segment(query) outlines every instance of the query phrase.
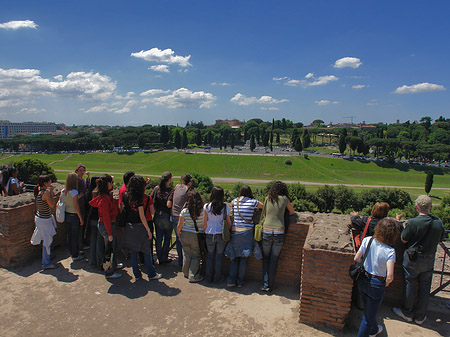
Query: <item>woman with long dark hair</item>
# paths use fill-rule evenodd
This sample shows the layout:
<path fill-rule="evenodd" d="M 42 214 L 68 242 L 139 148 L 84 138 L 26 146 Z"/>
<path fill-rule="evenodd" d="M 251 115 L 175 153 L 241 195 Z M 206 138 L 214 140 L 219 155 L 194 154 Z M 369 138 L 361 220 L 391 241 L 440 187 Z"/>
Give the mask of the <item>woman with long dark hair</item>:
<path fill-rule="evenodd" d="M 139 175 L 132 176 L 127 185 L 127 190 L 122 199 L 126 216 L 126 225 L 123 239 L 122 240 L 122 246 L 130 250 L 130 256 L 133 273 L 136 281 L 141 279 L 142 275 L 139 265 L 138 251 L 143 253 L 149 281 L 161 278 L 162 274 L 156 273 L 153 263 L 151 247 L 152 234 L 147 221 L 146 212 L 148 209 L 150 213 L 154 212 L 152 197 L 145 195 L 145 189 L 146 183 L 144 178 Z"/>
<path fill-rule="evenodd" d="M 93 199 L 88 203 L 92 206 L 98 208 L 98 214 L 99 218 L 98 223 L 98 229 L 104 240 L 105 246 L 104 256 L 108 257 L 112 255 L 109 262 L 107 270 L 105 270 L 105 278 L 118 278 L 123 275 L 120 273 L 116 273 L 115 271 L 117 267 L 117 248 L 114 222 L 118 212 L 118 201 L 112 197 L 111 193 L 113 189 L 113 179 L 109 174 L 105 174 L 96 180 L 96 188 L 92 191 Z"/>
<path fill-rule="evenodd" d="M 36 226 L 30 242 L 34 245 L 43 244 L 42 257 L 42 267 L 44 270 L 57 268 L 57 265 L 53 264 L 51 260 L 51 245 L 53 241 L 53 236 L 56 235 L 56 223 L 52 211 L 55 207 L 55 203 L 52 183 L 51 178 L 47 175 L 40 175 L 37 180 L 37 184 L 34 190 L 34 194 L 36 202 L 36 207 L 35 222 Z"/>
<path fill-rule="evenodd" d="M 239 197 L 232 201 L 232 206 L 234 217 L 231 234 L 231 239 L 225 251 L 225 255 L 229 257 L 231 261 L 229 274 L 227 280 L 227 287 L 242 287 L 244 283 L 248 261 L 248 257 L 252 254 L 255 248 L 257 252 L 256 257 L 260 259 L 259 245 L 255 245 L 253 228 L 254 228 L 253 218 L 254 208 L 263 208 L 263 204 L 254 198 L 251 188 L 247 185 L 243 185 L 240 190 Z"/>
<path fill-rule="evenodd" d="M 263 210 L 265 218 L 263 227 L 262 244 L 262 256 L 263 254 L 262 264 L 263 284 L 260 290 L 267 291 L 272 291 L 274 285 L 278 262 L 279 257 L 285 238 L 285 222 L 284 217 L 286 208 L 289 212 L 289 214 L 294 214 L 294 210 L 288 196 L 288 189 L 286 184 L 280 181 L 276 181 L 271 187 L 269 191 L 268 196 L 265 200 Z"/>
<path fill-rule="evenodd" d="M 222 270 L 222 265 L 223 255 L 226 243 L 222 238 L 223 219 L 226 219 L 229 229 L 231 229 L 231 223 L 228 205 L 224 201 L 224 190 L 218 186 L 214 186 L 211 191 L 210 202 L 204 205 L 203 210 L 203 229 L 206 234 L 207 257 L 206 266 L 206 281 L 218 283 L 223 279 Z"/>
<path fill-rule="evenodd" d="M 104 250 L 104 241 L 97 228 L 98 222 L 98 209 L 95 207 L 93 207 L 89 205 L 87 220 L 87 226 L 90 226 L 90 256 L 89 258 L 91 267 L 96 269 L 100 269 Z M 88 204 L 93 198 L 93 191 L 96 186 L 96 180 L 100 178 L 99 176 L 93 176 L 90 181 L 89 188 L 86 194 L 86 200 Z"/>
<path fill-rule="evenodd" d="M 198 238 L 195 227 L 196 225 L 199 232 L 203 234 L 203 211 L 203 201 L 200 194 L 197 191 L 193 190 L 188 192 L 185 207 L 181 211 L 177 228 L 177 232 L 181 240 L 183 252 L 183 265 L 182 270 L 186 278 L 192 283 L 201 282 L 203 278 L 200 273 L 200 268 L 201 252 Z"/>
<path fill-rule="evenodd" d="M 394 268 L 396 257 L 395 250 L 393 247 L 399 236 L 399 231 L 395 220 L 391 218 L 383 218 L 378 223 L 376 227 L 374 236 L 369 236 L 364 238 L 360 247 L 353 260 L 360 263 L 367 249 L 368 252 L 363 264 L 366 272 L 366 276 L 358 281 L 358 286 L 364 305 L 364 312 L 357 337 L 370 336 L 375 336 L 382 332 L 383 328 L 382 325 L 377 325 L 376 316 L 382 302 L 386 287 L 394 280 Z"/>
<path fill-rule="evenodd" d="M 170 185 L 172 180 L 172 174 L 169 172 L 164 172 L 160 184 L 154 188 L 151 195 L 154 202 L 155 211 L 154 220 L 156 231 L 156 250 L 159 264 L 168 263 L 172 261 L 168 258 L 173 229 L 170 219 L 171 213 L 170 209 L 167 204 L 172 189 Z"/>
<path fill-rule="evenodd" d="M 76 261 L 84 259 L 84 255 L 79 250 L 79 239 L 81 227 L 84 222 L 80 209 L 78 201 L 78 193 L 77 188 L 78 182 L 78 178 L 76 173 L 73 172 L 68 174 L 65 184 L 65 188 L 61 191 L 60 200 L 65 203 L 65 221 L 67 233 L 68 245 L 73 261 Z"/>
<path fill-rule="evenodd" d="M 8 180 L 6 186 L 7 196 L 17 195 L 21 193 L 22 193 L 23 187 L 23 182 L 19 182 L 18 177 L 18 171 L 16 167 L 10 167 L 8 170 Z"/>

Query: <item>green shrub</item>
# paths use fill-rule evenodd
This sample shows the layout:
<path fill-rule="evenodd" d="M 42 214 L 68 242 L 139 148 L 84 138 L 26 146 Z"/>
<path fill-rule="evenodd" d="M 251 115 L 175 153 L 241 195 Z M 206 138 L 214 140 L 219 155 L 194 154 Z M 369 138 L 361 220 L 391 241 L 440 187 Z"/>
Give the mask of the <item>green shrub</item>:
<path fill-rule="evenodd" d="M 304 158 L 307 160 L 309 160 L 309 155 L 308 154 L 304 154 Z"/>
<path fill-rule="evenodd" d="M 357 203 L 357 198 L 354 191 L 348 187 L 343 185 L 340 185 L 335 188 L 335 208 L 339 209 L 342 213 L 350 209 L 353 209 Z"/>
<path fill-rule="evenodd" d="M 214 186 L 211 179 L 208 176 L 197 173 L 192 173 L 192 177 L 195 181 L 195 188 L 202 194 L 209 194 Z"/>
<path fill-rule="evenodd" d="M 57 181 L 56 176 L 53 169 L 47 164 L 38 159 L 26 159 L 22 161 L 15 162 L 11 165 L 18 169 L 18 177 L 19 181 L 23 181 L 24 183 L 31 184 L 36 184 L 37 178 L 41 175 L 49 175 L 53 183 Z"/>
<path fill-rule="evenodd" d="M 288 165 L 292 165 L 292 161 L 288 159 L 286 161 L 285 159 L 285 164 Z"/>

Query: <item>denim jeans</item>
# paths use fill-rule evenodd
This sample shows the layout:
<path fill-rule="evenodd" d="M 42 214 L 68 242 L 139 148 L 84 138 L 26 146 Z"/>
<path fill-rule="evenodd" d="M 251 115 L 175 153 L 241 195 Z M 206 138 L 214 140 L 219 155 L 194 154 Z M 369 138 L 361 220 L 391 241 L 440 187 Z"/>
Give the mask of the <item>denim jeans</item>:
<path fill-rule="evenodd" d="M 156 212 L 155 215 L 154 220 L 156 231 L 156 247 L 157 255 L 159 263 L 168 261 L 168 256 L 169 252 L 173 228 L 170 220 L 170 216 L 166 213 L 162 212 Z"/>
<path fill-rule="evenodd" d="M 105 276 L 108 276 L 114 274 L 117 264 L 117 241 L 115 233 L 115 224 L 111 223 L 113 238 L 112 242 L 108 242 L 108 234 L 105 227 L 103 222 L 99 221 L 98 224 L 98 229 L 100 236 L 103 240 L 104 249 L 101 253 L 101 258 L 100 260 L 102 264 L 105 255 L 107 251 L 111 249 L 112 251 L 112 268 L 105 272 Z"/>
<path fill-rule="evenodd" d="M 247 266 L 248 264 L 248 257 L 236 257 L 236 258 L 230 261 L 230 266 L 229 275 L 227 278 L 227 282 L 228 284 L 232 284 L 243 285 L 245 279 Z"/>
<path fill-rule="evenodd" d="M 421 320 L 425 317 L 430 295 L 434 265 L 435 256 L 424 257 L 419 255 L 415 261 L 411 261 L 405 251 L 403 256 L 404 284 L 403 304 L 404 314 L 409 317 Z M 415 308 L 414 305 L 416 294 L 416 286 L 418 280 L 417 302 Z"/>
<path fill-rule="evenodd" d="M 184 276 L 188 278 L 197 280 L 201 278 L 201 273 L 200 265 L 201 255 L 197 235 L 196 233 L 184 231 L 181 231 L 180 239 L 182 243 L 183 249 L 183 265 L 182 269 Z"/>
<path fill-rule="evenodd" d="M 138 252 L 136 251 L 131 251 L 130 254 L 130 259 L 132 267 L 133 273 L 136 279 L 141 278 L 142 274 L 139 267 L 139 261 Z M 147 271 L 148 277 L 151 278 L 155 276 L 156 272 L 153 263 L 152 254 L 150 253 L 148 254 L 143 254 Z"/>
<path fill-rule="evenodd" d="M 49 249 L 49 253 L 47 253 L 47 249 L 43 246 L 42 257 L 42 267 L 44 268 L 52 264 L 50 254 L 50 246 Z"/>
<path fill-rule="evenodd" d="M 79 219 L 77 214 L 65 212 L 65 220 L 67 232 L 67 239 L 69 250 L 73 259 L 79 256 L 79 239 L 81 228 Z"/>
<path fill-rule="evenodd" d="M 357 337 L 366 337 L 370 335 L 378 333 L 378 326 L 376 321 L 376 317 L 382 302 L 384 296 L 385 290 L 385 282 L 374 278 L 358 280 L 358 285 L 362 300 L 364 304 L 364 311 L 363 316 L 358 333 Z"/>
<path fill-rule="evenodd" d="M 222 238 L 222 233 L 217 234 L 207 234 L 206 237 L 207 254 L 206 269 L 206 281 L 211 282 L 213 281 L 216 282 L 220 281 L 222 274 L 222 266 L 224 251 L 226 244 Z"/>
<path fill-rule="evenodd" d="M 278 263 L 279 256 L 284 242 L 284 234 L 271 234 L 263 233 L 262 242 L 262 256 L 263 254 L 262 263 L 263 286 L 272 289 L 274 284 Z"/>
<path fill-rule="evenodd" d="M 181 266 L 183 265 L 183 256 L 182 245 L 179 237 L 177 233 L 177 228 L 179 217 L 173 216 L 172 215 L 171 219 L 173 230 L 175 231 L 176 237 L 176 247 L 178 259 L 178 265 Z"/>

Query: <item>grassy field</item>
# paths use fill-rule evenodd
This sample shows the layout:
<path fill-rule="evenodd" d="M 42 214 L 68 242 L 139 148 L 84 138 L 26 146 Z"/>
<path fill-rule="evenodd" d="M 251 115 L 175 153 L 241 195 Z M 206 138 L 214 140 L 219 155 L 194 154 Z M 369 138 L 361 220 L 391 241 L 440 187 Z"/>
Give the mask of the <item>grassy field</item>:
<path fill-rule="evenodd" d="M 65 160 L 66 154 L 42 155 L 21 155 L 14 158 L 0 159 L 0 163 L 8 163 L 13 160 L 20 160 L 32 157 L 37 158 L 47 163 L 51 163 L 53 168 L 58 170 L 73 170 L 78 162 L 84 163 L 89 171 L 121 173 L 132 170 L 141 174 L 159 175 L 165 171 L 170 171 L 175 175 L 181 175 L 187 172 L 197 172 L 213 177 L 222 177 L 248 179 L 287 180 L 340 184 L 356 184 L 388 186 L 403 186 L 423 188 L 427 168 L 395 164 L 364 162 L 334 158 L 314 157 L 310 156 L 308 160 L 301 156 L 283 157 L 279 156 L 245 155 L 187 154 L 181 152 L 158 152 L 149 154 L 141 153 L 130 154 L 102 153 L 74 154 Z M 450 175 L 448 170 L 434 169 L 435 174 L 433 187 L 450 188 Z M 291 159 L 292 165 L 285 165 L 286 159 Z M 58 179 L 66 175 L 58 173 Z"/>

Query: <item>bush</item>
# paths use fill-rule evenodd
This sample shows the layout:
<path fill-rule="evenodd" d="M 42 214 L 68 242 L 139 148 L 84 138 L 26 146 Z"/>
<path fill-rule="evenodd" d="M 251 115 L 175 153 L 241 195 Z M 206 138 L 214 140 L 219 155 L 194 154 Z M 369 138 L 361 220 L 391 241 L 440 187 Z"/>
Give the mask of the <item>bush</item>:
<path fill-rule="evenodd" d="M 292 165 L 292 161 L 288 159 L 286 161 L 285 159 L 285 164 L 288 165 Z"/>
<path fill-rule="evenodd" d="M 320 211 L 323 212 L 330 212 L 334 209 L 335 199 L 335 191 L 333 187 L 328 185 L 324 185 L 326 186 L 320 187 L 318 188 L 317 193 L 318 200 L 317 207 L 318 205 Z"/>
<path fill-rule="evenodd" d="M 289 195 L 291 199 L 291 200 L 298 199 L 296 200 L 306 199 L 307 194 L 305 186 L 298 183 L 294 183 L 296 184 L 288 184 Z"/>
<path fill-rule="evenodd" d="M 13 163 L 12 165 L 18 169 L 18 177 L 19 181 L 23 181 L 24 183 L 31 184 L 36 184 L 37 178 L 41 175 L 49 175 L 53 183 L 57 181 L 56 177 L 53 169 L 47 164 L 38 159 L 25 159 L 25 160 Z"/>
<path fill-rule="evenodd" d="M 304 154 L 304 158 L 307 160 L 309 160 L 309 155 L 308 154 Z"/>
<path fill-rule="evenodd" d="M 357 198 L 353 190 L 348 187 L 343 185 L 340 185 L 335 188 L 335 208 L 339 209 L 344 214 L 347 210 L 352 209 L 356 206 L 357 202 Z"/>
<path fill-rule="evenodd" d="M 192 177 L 195 181 L 195 188 L 202 194 L 209 194 L 214 186 L 211 179 L 208 176 L 197 173 L 192 173 Z"/>
<path fill-rule="evenodd" d="M 312 212 L 317 210 L 317 209 L 316 205 L 312 202 L 308 200 L 302 199 L 293 199 L 292 204 L 295 211 L 301 212 L 310 211 Z"/>

